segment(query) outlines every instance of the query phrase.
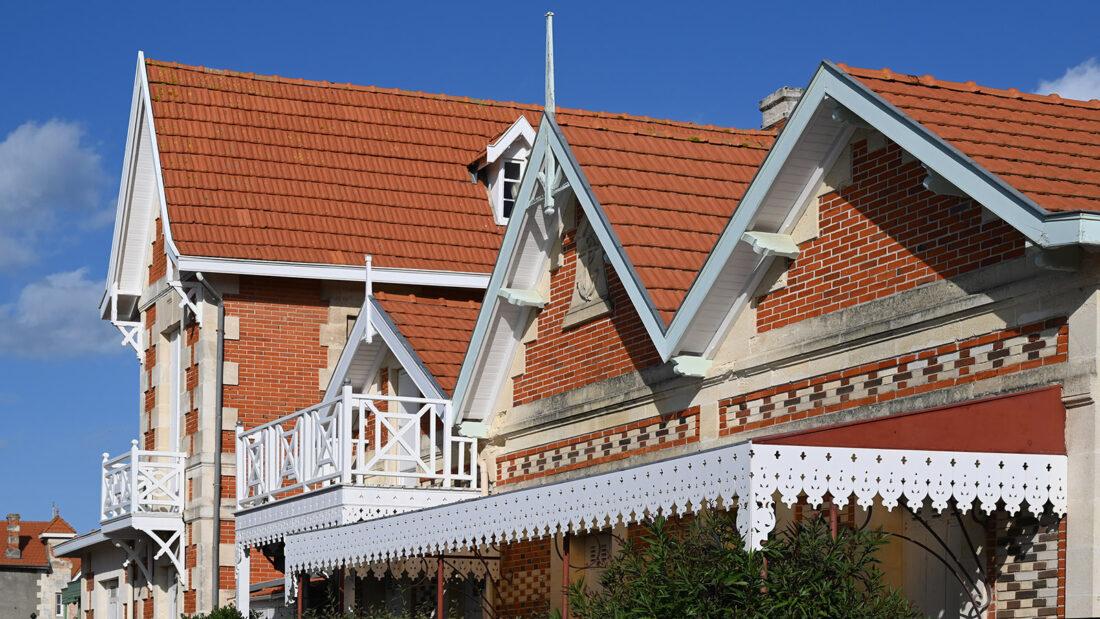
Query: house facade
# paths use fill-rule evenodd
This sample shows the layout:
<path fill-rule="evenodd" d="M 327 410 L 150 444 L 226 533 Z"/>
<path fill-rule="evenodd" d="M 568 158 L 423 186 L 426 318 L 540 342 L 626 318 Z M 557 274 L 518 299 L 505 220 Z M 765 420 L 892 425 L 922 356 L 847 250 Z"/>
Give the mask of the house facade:
<path fill-rule="evenodd" d="M 62 557 L 56 551 L 56 546 L 76 536 L 75 531 L 55 510 L 52 519 L 43 521 L 23 520 L 18 512 L 6 515 L 3 553 L 0 557 L 0 615 L 14 619 L 53 618 L 68 619 L 68 609 L 62 598 L 62 591 L 80 570 L 80 561 Z"/>
<path fill-rule="evenodd" d="M 59 551 L 82 559 L 84 617 L 172 617 L 228 603 L 278 617 L 329 604 L 404 613 L 445 606 L 448 616 L 524 617 L 569 610 L 562 591 L 570 581 L 595 578 L 619 544 L 657 514 L 679 517 L 704 507 L 735 510 L 744 543 L 756 547 L 788 523 L 820 511 L 838 526 L 877 526 L 893 535 L 882 556 L 886 577 L 926 613 L 947 616 L 1089 616 L 1100 614 L 1100 574 L 1094 540 L 1098 278 L 1100 105 L 823 62 L 805 89 L 783 89 L 762 102 L 765 129 L 743 130 L 555 107 L 550 45 L 546 103 L 536 106 L 245 74 L 139 59 L 109 277 L 101 309 L 141 363 L 141 434 L 121 456 L 104 455 L 101 528 L 66 542 Z"/>

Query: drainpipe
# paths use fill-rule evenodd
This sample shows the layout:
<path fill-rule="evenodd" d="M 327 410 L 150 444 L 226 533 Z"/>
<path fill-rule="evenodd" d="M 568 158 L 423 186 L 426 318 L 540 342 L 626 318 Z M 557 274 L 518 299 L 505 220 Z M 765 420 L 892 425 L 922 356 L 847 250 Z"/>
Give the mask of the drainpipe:
<path fill-rule="evenodd" d="M 220 538 L 222 498 L 222 444 L 223 422 L 223 403 L 224 335 L 225 317 L 224 300 L 199 271 L 195 277 L 216 302 L 218 308 L 216 384 L 217 388 L 215 398 L 215 441 L 214 464 L 215 486 L 215 506 L 214 515 L 211 581 L 212 587 L 212 609 L 217 608 L 220 601 Z"/>

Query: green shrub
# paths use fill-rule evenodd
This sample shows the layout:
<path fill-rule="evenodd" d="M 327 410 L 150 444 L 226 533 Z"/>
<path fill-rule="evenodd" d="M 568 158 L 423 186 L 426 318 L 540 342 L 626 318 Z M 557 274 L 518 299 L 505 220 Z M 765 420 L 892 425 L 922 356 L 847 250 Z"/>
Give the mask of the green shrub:
<path fill-rule="evenodd" d="M 760 551 L 746 551 L 735 525 L 735 515 L 725 512 L 707 512 L 685 527 L 673 528 L 661 517 L 651 524 L 641 544 L 627 542 L 602 575 L 599 587 L 588 592 L 581 582 L 573 585 L 570 592 L 571 614 L 579 619 L 609 619 L 686 617 L 833 617 L 874 618 L 915 617 L 919 614 L 903 596 L 883 583 L 875 552 L 887 542 L 882 531 L 841 529 L 834 540 L 824 519 L 810 519 L 773 536 Z"/>

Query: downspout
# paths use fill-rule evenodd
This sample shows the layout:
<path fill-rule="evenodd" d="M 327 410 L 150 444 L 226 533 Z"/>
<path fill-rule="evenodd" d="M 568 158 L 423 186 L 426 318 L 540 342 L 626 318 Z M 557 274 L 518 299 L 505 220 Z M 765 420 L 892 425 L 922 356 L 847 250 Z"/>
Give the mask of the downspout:
<path fill-rule="evenodd" d="M 199 271 L 195 277 L 216 302 L 218 308 L 216 381 L 217 387 L 215 399 L 215 450 L 214 454 L 215 502 L 213 530 L 214 542 L 212 552 L 211 582 L 212 586 L 212 610 L 218 607 L 220 599 L 220 555 L 222 492 L 222 462 L 223 400 L 224 385 L 223 381 L 224 359 L 224 335 L 225 317 L 224 300 Z"/>

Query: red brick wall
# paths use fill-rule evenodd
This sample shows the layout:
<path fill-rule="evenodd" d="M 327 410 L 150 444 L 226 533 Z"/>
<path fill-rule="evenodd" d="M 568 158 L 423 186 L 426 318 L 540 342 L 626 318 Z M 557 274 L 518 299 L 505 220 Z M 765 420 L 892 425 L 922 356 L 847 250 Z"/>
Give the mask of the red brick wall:
<path fill-rule="evenodd" d="M 525 346 L 525 373 L 514 381 L 514 401 L 516 405 L 530 402 L 660 363 L 660 358 L 612 267 L 607 265 L 609 295 L 614 306 L 610 314 L 564 330 L 562 325 L 572 297 L 577 263 L 574 230 L 567 232 L 563 241 L 563 265 L 551 276 L 550 301 L 539 313 L 537 339 Z"/>
<path fill-rule="evenodd" d="M 150 283 L 155 282 L 165 276 L 167 272 L 167 257 L 161 220 L 158 216 L 154 223 L 154 239 L 152 243 L 152 249 L 151 262 L 148 273 L 148 280 Z"/>
<path fill-rule="evenodd" d="M 251 569 L 250 574 L 250 580 L 252 584 L 256 584 L 276 580 L 282 580 L 284 576 L 282 572 L 277 569 L 268 558 L 261 553 L 259 549 L 252 549 L 250 556 Z"/>
<path fill-rule="evenodd" d="M 727 398 L 719 401 L 720 435 L 724 436 L 908 396 L 1065 361 L 1068 357 L 1068 326 L 1064 318 L 1056 318 L 1028 325 L 1000 330 L 966 339 L 920 350 Z"/>
<path fill-rule="evenodd" d="M 238 294 L 225 296 L 226 315 L 240 318 L 240 339 L 225 341 L 225 360 L 238 363 L 239 385 L 225 385 L 224 406 L 238 409 L 238 419 L 249 428 L 318 402 L 321 392 L 318 388 L 319 370 L 327 366 L 327 349 L 320 344 L 320 326 L 327 321 L 328 303 L 322 298 L 321 283 L 316 281 L 241 277 Z"/>
<path fill-rule="evenodd" d="M 699 441 L 699 406 L 689 409 L 665 415 L 652 417 L 590 433 L 561 440 L 502 455 L 497 460 L 497 483 L 502 484 L 514 483 L 628 458 L 650 452 Z"/>
<path fill-rule="evenodd" d="M 156 389 L 154 385 L 153 377 L 157 369 L 157 337 L 149 337 L 148 345 L 145 351 L 145 359 L 140 371 L 145 372 L 145 390 L 142 395 L 143 409 L 143 424 L 146 429 L 143 438 L 143 449 L 151 449 L 155 444 L 155 430 L 152 426 L 152 416 L 156 406 Z M 147 333 L 155 332 L 154 326 L 156 321 L 156 306 L 151 306 L 145 312 L 143 318 L 143 327 Z"/>
<path fill-rule="evenodd" d="M 502 619 L 546 617 L 550 606 L 550 578 L 552 543 L 551 537 L 503 545 L 501 549 L 500 576 L 496 608 L 496 616 Z"/>
<path fill-rule="evenodd" d="M 763 332 L 893 294 L 1023 255 L 1025 238 L 1001 220 L 982 221 L 982 208 L 971 199 L 933 194 L 920 186 L 926 172 L 917 160 L 902 161 L 902 150 L 894 143 L 870 153 L 864 140 L 852 145 L 852 184 L 821 197 L 819 217 L 820 237 L 803 243 L 787 274 L 787 286 L 760 298 L 757 310 L 757 329 Z"/>

